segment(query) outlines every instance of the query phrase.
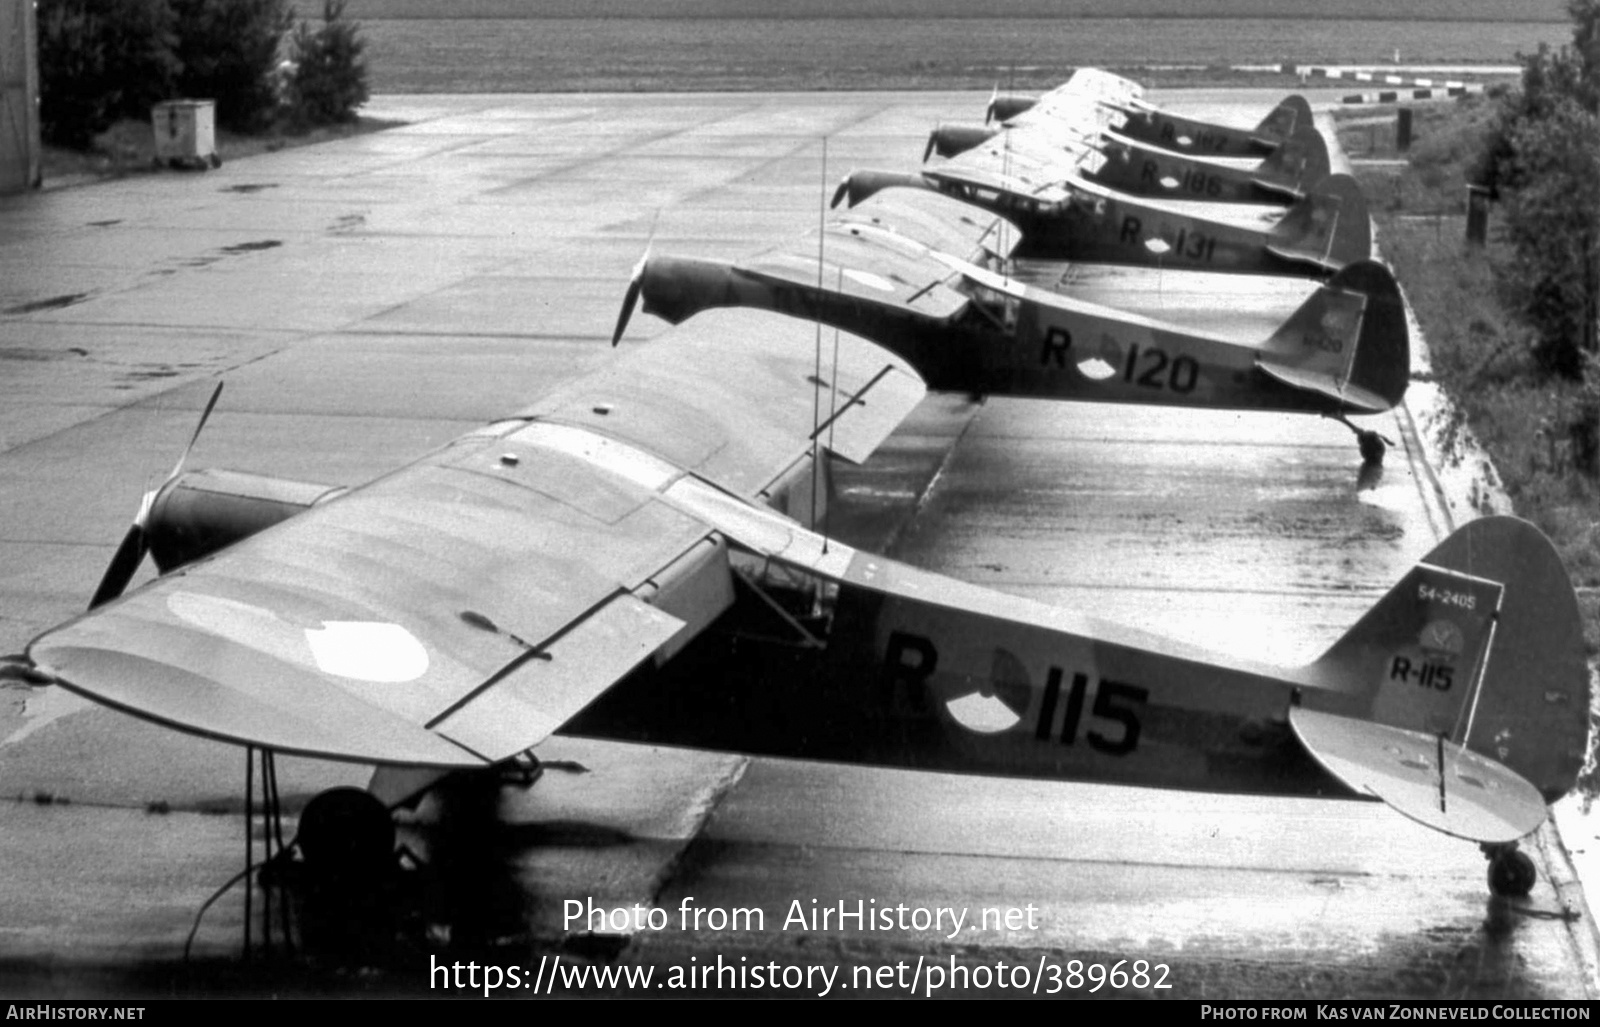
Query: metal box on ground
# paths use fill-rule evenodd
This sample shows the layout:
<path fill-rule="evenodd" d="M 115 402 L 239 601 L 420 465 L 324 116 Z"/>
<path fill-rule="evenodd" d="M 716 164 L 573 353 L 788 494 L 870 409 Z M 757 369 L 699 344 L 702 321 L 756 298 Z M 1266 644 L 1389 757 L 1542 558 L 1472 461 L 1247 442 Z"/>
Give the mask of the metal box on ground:
<path fill-rule="evenodd" d="M 154 130 L 155 164 L 177 167 L 220 167 L 222 162 L 215 148 L 214 104 L 213 100 L 179 99 L 156 104 L 152 109 L 152 125 Z"/>

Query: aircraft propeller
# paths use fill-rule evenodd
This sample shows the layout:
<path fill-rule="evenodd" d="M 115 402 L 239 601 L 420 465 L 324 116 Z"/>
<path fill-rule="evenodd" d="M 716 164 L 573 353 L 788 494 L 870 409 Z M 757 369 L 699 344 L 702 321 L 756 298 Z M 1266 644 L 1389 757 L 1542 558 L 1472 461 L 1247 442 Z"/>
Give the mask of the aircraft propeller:
<path fill-rule="evenodd" d="M 90 610 L 120 596 L 132 578 L 149 547 L 148 527 L 149 517 L 156 498 L 166 486 L 179 477 L 188 458 L 218 400 L 224 384 L 219 381 L 204 410 L 189 443 L 172 470 L 159 487 L 145 493 L 131 525 L 113 556 L 89 604 Z"/>
<path fill-rule="evenodd" d="M 829 205 L 830 209 L 836 209 L 849 193 L 852 182 L 852 174 L 845 174 L 841 179 L 834 193 Z"/>
<path fill-rule="evenodd" d="M 620 313 L 613 333 L 612 346 L 616 347 L 625 331 L 642 290 L 643 279 L 650 257 L 649 247 L 633 268 Z"/>
<path fill-rule="evenodd" d="M 923 163 L 927 162 L 933 153 L 942 127 L 942 121 L 929 135 L 922 159 Z"/>
<path fill-rule="evenodd" d="M 999 96 L 998 91 L 998 79 L 997 79 L 991 93 L 991 97 L 986 107 L 985 120 L 985 125 L 990 124 L 994 117 L 996 105 Z"/>

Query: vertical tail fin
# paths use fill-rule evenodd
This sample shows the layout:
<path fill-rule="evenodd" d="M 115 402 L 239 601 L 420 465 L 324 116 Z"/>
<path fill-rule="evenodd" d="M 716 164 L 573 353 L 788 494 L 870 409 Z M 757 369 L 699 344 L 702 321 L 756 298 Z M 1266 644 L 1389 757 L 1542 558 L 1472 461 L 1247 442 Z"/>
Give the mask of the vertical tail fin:
<path fill-rule="evenodd" d="M 1572 586 L 1553 546 L 1536 527 L 1513 517 L 1489 517 L 1468 523 L 1439 545 L 1310 668 L 1315 676 L 1359 690 L 1368 705 L 1367 720 L 1393 728 L 1438 736 L 1505 766 L 1534 786 L 1547 802 L 1571 789 L 1586 756 L 1589 734 L 1589 674 L 1584 655 L 1581 618 Z"/>
<path fill-rule="evenodd" d="M 1308 101 L 1300 94 L 1291 94 L 1283 99 L 1255 128 L 1254 135 L 1263 141 L 1277 143 L 1290 138 L 1299 128 L 1313 125 L 1313 117 Z"/>
<path fill-rule="evenodd" d="M 1364 260 L 1346 266 L 1309 298 L 1264 344 L 1257 365 L 1262 371 L 1289 384 L 1319 392 L 1339 402 L 1345 411 L 1374 413 L 1389 409 L 1403 399 L 1410 377 L 1409 332 L 1399 291 L 1391 272 L 1378 261 Z"/>
<path fill-rule="evenodd" d="M 1352 176 L 1338 173 L 1323 177 L 1273 228 L 1269 237 L 1268 250 L 1283 259 L 1313 264 L 1332 272 L 1354 261 L 1370 258 L 1372 250 L 1370 219 L 1362 191 Z"/>

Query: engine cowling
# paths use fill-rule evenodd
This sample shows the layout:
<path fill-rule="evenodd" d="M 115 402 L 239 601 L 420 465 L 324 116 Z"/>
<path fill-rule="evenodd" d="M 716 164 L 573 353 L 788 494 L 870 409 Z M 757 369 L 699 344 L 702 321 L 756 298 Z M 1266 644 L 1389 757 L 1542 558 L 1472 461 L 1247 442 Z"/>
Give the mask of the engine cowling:
<path fill-rule="evenodd" d="M 1018 94 L 997 94 L 990 102 L 987 114 L 989 120 L 1004 122 L 1033 108 L 1040 101 L 1037 96 Z"/>
<path fill-rule="evenodd" d="M 211 469 L 186 472 L 163 487 L 153 502 L 148 521 L 149 551 L 158 568 L 164 573 L 198 560 L 347 491 L 347 487 L 305 482 L 227 470 Z"/>
<path fill-rule="evenodd" d="M 937 153 L 940 157 L 949 158 L 972 149 L 987 141 L 1000 131 L 999 126 L 951 124 L 937 126 L 930 134 L 924 157 L 924 161 L 932 154 Z"/>

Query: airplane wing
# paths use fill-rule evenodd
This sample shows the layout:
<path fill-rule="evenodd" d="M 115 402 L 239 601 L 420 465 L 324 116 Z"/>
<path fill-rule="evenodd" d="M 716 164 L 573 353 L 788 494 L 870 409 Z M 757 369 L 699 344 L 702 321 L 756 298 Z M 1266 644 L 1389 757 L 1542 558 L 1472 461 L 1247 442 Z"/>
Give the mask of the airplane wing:
<path fill-rule="evenodd" d="M 703 628 L 734 600 L 725 544 L 705 520 L 665 501 L 661 493 L 686 476 L 755 503 L 766 503 L 810 466 L 815 424 L 815 372 L 813 326 L 753 310 L 711 314 L 548 396 L 513 418 L 485 427 L 394 473 L 294 517 L 36 638 L 27 651 L 36 668 L 71 690 L 139 716 L 200 735 L 296 753 L 371 763 L 447 767 L 491 764 L 535 745 L 641 662 Z M 836 370 L 839 407 L 820 437 L 846 456 L 869 453 L 923 397 L 921 381 L 875 345 L 844 335 Z"/>
<path fill-rule="evenodd" d="M 1144 105 L 1142 87 L 1132 81 L 1096 68 L 1080 68 L 1063 84 L 1043 94 L 1037 103 L 1007 121 L 1007 126 L 1055 128 L 1066 127 L 1087 131 L 1117 127 L 1126 119 L 1120 108 Z"/>
<path fill-rule="evenodd" d="M 645 277 L 676 284 L 646 287 L 647 309 L 676 323 L 701 310 L 721 306 L 762 306 L 775 299 L 784 312 L 810 319 L 816 312 L 807 297 L 820 292 L 941 321 L 965 311 L 972 298 L 956 287 L 960 280 L 943 255 L 956 252 L 980 263 L 1012 251 L 1020 234 L 1011 222 L 928 190 L 889 190 L 837 215 L 818 229 L 732 266 L 684 258 L 651 258 Z M 761 296 L 745 295 L 752 286 Z"/>

